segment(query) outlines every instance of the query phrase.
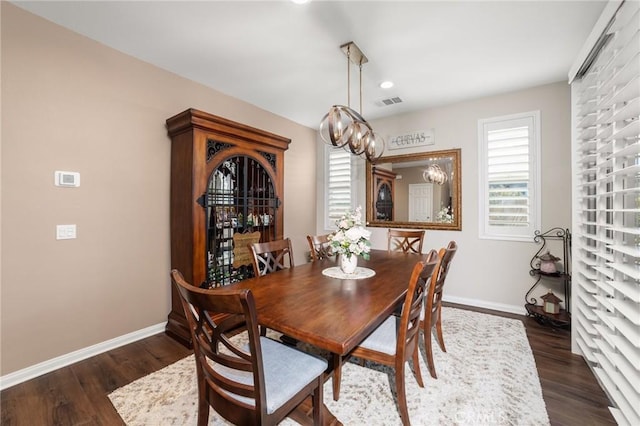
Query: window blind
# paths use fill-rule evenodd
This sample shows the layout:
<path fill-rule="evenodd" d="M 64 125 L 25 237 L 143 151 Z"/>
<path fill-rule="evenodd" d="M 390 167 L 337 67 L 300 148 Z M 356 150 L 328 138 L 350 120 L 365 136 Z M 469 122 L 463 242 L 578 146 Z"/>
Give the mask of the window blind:
<path fill-rule="evenodd" d="M 480 187 L 479 204 L 480 214 L 480 238 L 508 239 L 530 241 L 533 237 L 535 229 L 539 229 L 540 206 L 539 197 L 539 154 L 540 146 L 539 129 L 540 115 L 539 110 L 505 116 L 478 120 L 479 141 Z"/>
<path fill-rule="evenodd" d="M 640 425 L 640 100 L 640 26 L 639 3 L 627 1 L 616 11 L 606 32 L 598 38 L 603 46 L 582 78 L 572 82 L 573 113 L 575 126 L 573 130 L 574 186 L 573 290 L 572 336 L 574 348 L 584 356 L 612 403 L 611 411 L 619 425 Z"/>
<path fill-rule="evenodd" d="M 488 179 L 489 191 L 488 195 L 489 209 L 488 220 L 490 226 L 529 226 L 529 126 L 521 126 L 488 131 Z"/>
<path fill-rule="evenodd" d="M 327 201 L 326 205 L 328 206 L 327 214 L 329 222 L 328 225 L 333 226 L 338 219 L 352 206 L 351 181 L 351 153 L 342 149 L 332 149 L 327 146 L 328 152 L 328 180 Z"/>

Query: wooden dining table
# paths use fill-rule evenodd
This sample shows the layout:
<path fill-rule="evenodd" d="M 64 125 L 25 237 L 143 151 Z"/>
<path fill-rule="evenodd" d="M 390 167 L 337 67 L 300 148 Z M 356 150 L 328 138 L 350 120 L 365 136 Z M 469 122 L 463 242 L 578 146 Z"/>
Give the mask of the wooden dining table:
<path fill-rule="evenodd" d="M 370 260 L 358 259 L 358 266 L 373 270 L 376 274 L 369 278 L 355 279 L 334 278 L 323 274 L 323 269 L 338 266 L 334 259 L 319 260 L 235 283 L 226 288 L 247 288 L 252 291 L 256 305 L 258 324 L 326 351 L 332 355 L 327 376 L 333 375 L 333 398 L 338 401 L 341 370 L 343 359 L 401 305 L 406 293 L 413 267 L 424 256 L 383 250 L 371 250 Z"/>

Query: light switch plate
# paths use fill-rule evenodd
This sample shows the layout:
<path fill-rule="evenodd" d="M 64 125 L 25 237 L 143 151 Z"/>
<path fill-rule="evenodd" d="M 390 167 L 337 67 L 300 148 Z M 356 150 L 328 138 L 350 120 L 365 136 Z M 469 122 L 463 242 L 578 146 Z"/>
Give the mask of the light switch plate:
<path fill-rule="evenodd" d="M 75 223 L 70 225 L 57 225 L 56 230 L 56 238 L 57 240 L 68 239 L 75 239 L 76 237 L 76 227 Z"/>

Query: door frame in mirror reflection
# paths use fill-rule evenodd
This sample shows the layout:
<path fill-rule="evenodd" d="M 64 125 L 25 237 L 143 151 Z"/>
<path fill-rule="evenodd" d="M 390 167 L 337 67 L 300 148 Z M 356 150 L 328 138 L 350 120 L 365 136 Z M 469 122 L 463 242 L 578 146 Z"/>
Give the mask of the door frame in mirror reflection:
<path fill-rule="evenodd" d="M 366 212 L 367 226 L 376 227 L 426 229 L 461 230 L 462 221 L 461 202 L 461 149 L 434 151 L 383 157 L 372 162 L 366 161 Z M 410 184 L 425 183 L 422 177 L 422 170 L 432 164 L 438 164 L 447 174 L 447 181 L 442 185 L 434 184 L 433 222 L 410 222 L 404 214 L 400 203 L 406 203 L 408 213 L 408 194 L 402 194 L 404 188 Z M 374 170 L 379 171 L 385 169 L 396 175 L 392 197 L 393 201 L 393 220 L 381 220 L 377 218 L 376 203 L 378 186 L 375 181 Z M 442 193 L 438 194 L 438 190 L 447 191 L 448 187 L 450 203 L 446 201 L 447 195 Z M 450 206 L 451 216 L 444 216 Z M 450 159 L 450 167 L 446 167 L 447 159 Z M 439 194 L 440 200 L 435 199 Z"/>

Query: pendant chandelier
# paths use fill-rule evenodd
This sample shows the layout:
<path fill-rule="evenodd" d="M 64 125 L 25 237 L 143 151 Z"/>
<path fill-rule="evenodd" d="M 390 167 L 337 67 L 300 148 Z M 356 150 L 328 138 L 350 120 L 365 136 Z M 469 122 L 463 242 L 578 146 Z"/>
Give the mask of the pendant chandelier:
<path fill-rule="evenodd" d="M 320 122 L 320 134 L 325 143 L 342 148 L 369 161 L 377 159 L 383 154 L 385 146 L 384 139 L 376 134 L 369 123 L 362 117 L 362 65 L 369 61 L 353 41 L 340 46 L 347 58 L 347 106 L 334 104 Z M 360 112 L 357 112 L 350 107 L 350 71 L 352 63 L 359 67 L 360 103 Z"/>
<path fill-rule="evenodd" d="M 429 183 L 433 183 L 437 184 L 442 185 L 448 180 L 447 175 L 436 163 L 427 167 L 423 172 L 423 178 L 425 182 Z"/>

